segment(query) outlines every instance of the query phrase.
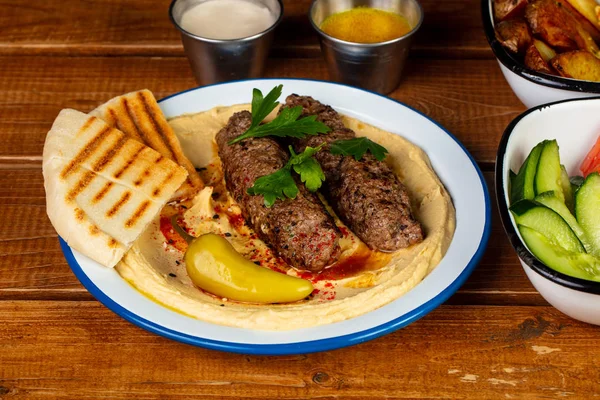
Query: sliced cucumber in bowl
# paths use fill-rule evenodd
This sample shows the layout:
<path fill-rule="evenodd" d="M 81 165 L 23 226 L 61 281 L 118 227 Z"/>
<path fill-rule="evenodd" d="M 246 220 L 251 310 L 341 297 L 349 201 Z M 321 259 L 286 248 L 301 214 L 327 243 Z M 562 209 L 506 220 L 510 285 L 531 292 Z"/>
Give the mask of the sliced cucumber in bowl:
<path fill-rule="evenodd" d="M 585 249 L 586 252 L 592 252 L 592 246 L 585 232 L 569 209 L 566 204 L 557 197 L 554 191 L 548 191 L 550 192 L 545 192 L 535 197 L 534 201 L 550 209 L 558 214 L 566 222 L 577 237 Z"/>
<path fill-rule="evenodd" d="M 523 200 L 512 205 L 510 210 L 513 214 L 518 225 L 527 227 L 533 229 L 546 237 L 552 242 L 570 252 L 585 252 L 585 249 L 577 236 L 561 216 L 556 212 L 551 209 L 529 200 Z"/>
<path fill-rule="evenodd" d="M 546 142 L 541 142 L 532 150 L 519 170 L 518 174 L 511 179 L 511 203 L 515 203 L 521 200 L 528 199 L 533 199 L 535 196 L 535 188 L 534 184 L 541 152 Z"/>
<path fill-rule="evenodd" d="M 578 222 L 588 236 L 592 246 L 591 253 L 600 257 L 600 175 L 597 173 L 591 173 L 584 181 L 575 194 L 575 215 Z"/>
<path fill-rule="evenodd" d="M 574 211 L 574 191 L 571 183 L 566 169 L 564 165 L 561 165 L 561 183 L 562 191 L 564 195 L 564 202 L 568 209 L 572 212 Z M 558 197 L 560 196 L 555 196 Z"/>
<path fill-rule="evenodd" d="M 535 257 L 552 269 L 577 278 L 600 281 L 600 177 L 599 173 L 591 174 L 584 180 L 579 177 L 569 178 L 566 168 L 561 164 L 558 144 L 556 140 L 544 140 L 533 148 L 517 174 L 510 174 L 511 212 L 524 243 Z"/>
<path fill-rule="evenodd" d="M 535 230 L 523 225 L 518 225 L 519 230 L 530 251 L 541 261 L 556 271 L 560 272 L 573 277 L 600 282 L 600 261 L 596 258 L 586 253 L 576 253 L 570 252 L 554 244 L 546 237 Z"/>
<path fill-rule="evenodd" d="M 556 140 L 543 141 L 544 146 L 541 151 L 535 177 L 535 191 L 536 195 L 549 191 L 554 191 L 556 195 L 561 201 L 565 202 L 565 196 L 563 191 L 562 174 L 559 152 L 559 148 Z"/>

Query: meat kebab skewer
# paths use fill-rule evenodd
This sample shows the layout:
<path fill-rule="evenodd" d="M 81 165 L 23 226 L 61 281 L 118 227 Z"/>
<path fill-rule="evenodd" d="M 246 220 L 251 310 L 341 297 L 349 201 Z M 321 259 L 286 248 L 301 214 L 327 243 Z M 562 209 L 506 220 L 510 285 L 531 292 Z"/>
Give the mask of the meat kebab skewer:
<path fill-rule="evenodd" d="M 321 165 L 327 179 L 321 190 L 342 221 L 363 241 L 372 249 L 387 252 L 395 251 L 423 241 L 423 233 L 420 223 L 414 218 L 406 189 L 388 165 L 367 153 L 358 161 L 351 156 L 333 155 L 330 151 L 330 144 L 335 141 L 352 139 L 356 137 L 355 132 L 345 127 L 341 117 L 333 108 L 307 96 L 293 95 L 287 97 L 285 107 L 302 106 L 303 116 L 316 115 L 318 120 L 327 125 L 332 130 L 328 134 L 293 140 L 295 151 L 301 153 L 307 146 L 316 147 L 326 142 L 322 150 L 314 156 Z"/>
<path fill-rule="evenodd" d="M 219 155 L 223 164 L 227 188 L 241 208 L 245 219 L 263 241 L 270 245 L 279 256 L 295 267 L 312 271 L 319 271 L 332 264 L 339 258 L 341 251 L 338 242 L 341 235 L 333 220 L 317 197 L 305 189 L 304 185 L 299 185 L 299 192 L 295 198 L 276 201 L 270 208 L 265 205 L 263 196 L 252 196 L 246 192 L 254 183 L 257 178 L 276 172 L 285 165 L 289 157 L 288 153 L 274 140 L 268 137 L 247 139 L 231 145 L 227 143 L 242 134 L 251 126 L 252 115 L 248 112 L 242 111 L 233 115 L 226 126 L 215 136 L 219 149 Z"/>

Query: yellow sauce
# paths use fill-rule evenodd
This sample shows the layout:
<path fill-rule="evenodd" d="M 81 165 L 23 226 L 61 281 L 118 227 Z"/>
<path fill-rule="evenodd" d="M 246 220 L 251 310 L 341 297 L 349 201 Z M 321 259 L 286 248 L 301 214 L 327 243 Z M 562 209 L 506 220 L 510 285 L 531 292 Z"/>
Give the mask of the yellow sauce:
<path fill-rule="evenodd" d="M 406 19 L 399 14 L 374 8 L 359 7 L 350 10 L 334 14 L 326 18 L 323 22 L 320 27 L 325 33 L 335 38 L 346 41 L 358 43 L 375 43 L 389 41 L 400 37 L 410 32 L 412 28 Z"/>

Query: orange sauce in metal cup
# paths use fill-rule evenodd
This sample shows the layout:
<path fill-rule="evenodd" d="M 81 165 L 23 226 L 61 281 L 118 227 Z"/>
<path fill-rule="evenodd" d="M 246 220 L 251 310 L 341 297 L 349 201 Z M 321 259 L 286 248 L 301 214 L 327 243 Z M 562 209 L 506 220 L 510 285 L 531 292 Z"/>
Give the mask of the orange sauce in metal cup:
<path fill-rule="evenodd" d="M 322 31 L 331 36 L 338 39 L 350 42 L 361 43 L 376 43 L 383 42 L 395 39 L 405 35 L 413 29 L 408 22 L 402 15 L 393 12 L 372 8 L 362 7 L 358 7 L 349 10 L 334 14 L 326 18 L 322 23 L 320 27 Z"/>

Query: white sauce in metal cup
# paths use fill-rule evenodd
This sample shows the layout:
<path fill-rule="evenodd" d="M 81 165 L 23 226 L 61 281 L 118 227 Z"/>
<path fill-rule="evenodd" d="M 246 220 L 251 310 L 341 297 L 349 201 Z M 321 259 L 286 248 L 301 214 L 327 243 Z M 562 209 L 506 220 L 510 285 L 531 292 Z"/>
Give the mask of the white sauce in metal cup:
<path fill-rule="evenodd" d="M 195 5 L 182 14 L 180 25 L 183 29 L 195 35 L 211 39 L 228 40 L 245 38 L 259 33 L 271 27 L 276 21 L 277 17 L 261 2 L 250 0 L 209 0 Z"/>

